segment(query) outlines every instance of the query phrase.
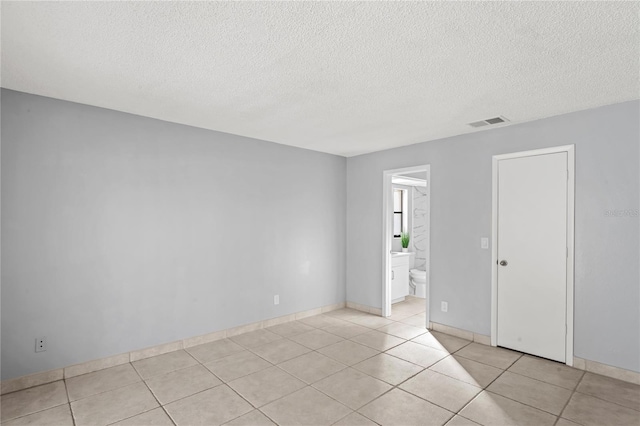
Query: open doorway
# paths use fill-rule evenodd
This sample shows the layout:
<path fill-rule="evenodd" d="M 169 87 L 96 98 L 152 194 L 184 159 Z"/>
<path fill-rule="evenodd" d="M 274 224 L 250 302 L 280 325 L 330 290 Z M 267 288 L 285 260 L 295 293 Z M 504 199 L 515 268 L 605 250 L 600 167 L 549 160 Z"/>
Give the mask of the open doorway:
<path fill-rule="evenodd" d="M 383 171 L 383 250 L 382 317 L 413 315 L 413 325 L 427 328 L 429 323 L 430 229 L 430 164 L 400 169 Z"/>

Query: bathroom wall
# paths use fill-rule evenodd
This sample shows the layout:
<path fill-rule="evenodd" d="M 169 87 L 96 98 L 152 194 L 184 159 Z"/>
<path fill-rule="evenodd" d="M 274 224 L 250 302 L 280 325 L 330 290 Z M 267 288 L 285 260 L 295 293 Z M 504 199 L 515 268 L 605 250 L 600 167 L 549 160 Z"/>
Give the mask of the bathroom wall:
<path fill-rule="evenodd" d="M 431 263 L 430 267 L 431 289 L 430 308 L 433 321 L 486 335 L 490 334 L 491 314 L 491 251 L 480 249 L 480 238 L 491 236 L 492 155 L 574 144 L 576 156 L 575 227 L 575 356 L 634 371 L 640 371 L 640 220 L 636 213 L 640 207 L 640 101 L 632 101 L 509 126 L 353 157 L 347 159 L 347 301 L 380 308 L 381 304 L 382 272 L 381 258 L 382 186 L 383 171 L 426 164 L 431 164 Z M 448 313 L 440 312 L 440 301 L 449 301 Z M 617 215 L 610 211 L 631 213 Z"/>
<path fill-rule="evenodd" d="M 412 230 L 411 241 L 412 251 L 415 252 L 415 269 L 427 270 L 428 254 L 429 245 L 428 226 L 427 187 L 414 186 L 411 191 L 412 195 Z"/>
<path fill-rule="evenodd" d="M 346 158 L 286 146 L 3 89 L 1 93 L 1 164 L 2 240 L 1 339 L 2 379 L 52 369 L 339 302 L 345 301 L 345 254 Z M 34 353 L 35 338 L 47 336 L 47 352 Z M 273 305 L 273 295 L 280 294 L 280 305 Z"/>

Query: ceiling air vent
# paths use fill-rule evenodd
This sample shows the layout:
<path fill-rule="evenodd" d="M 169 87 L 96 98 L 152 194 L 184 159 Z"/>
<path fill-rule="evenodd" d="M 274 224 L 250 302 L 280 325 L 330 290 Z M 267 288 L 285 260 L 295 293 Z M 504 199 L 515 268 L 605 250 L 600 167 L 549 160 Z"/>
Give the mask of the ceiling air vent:
<path fill-rule="evenodd" d="M 497 124 L 506 122 L 510 121 L 505 118 L 501 116 L 497 117 L 496 117 L 483 120 L 470 123 L 468 123 L 469 126 L 477 128 L 478 127 L 482 127 L 484 126 Z"/>

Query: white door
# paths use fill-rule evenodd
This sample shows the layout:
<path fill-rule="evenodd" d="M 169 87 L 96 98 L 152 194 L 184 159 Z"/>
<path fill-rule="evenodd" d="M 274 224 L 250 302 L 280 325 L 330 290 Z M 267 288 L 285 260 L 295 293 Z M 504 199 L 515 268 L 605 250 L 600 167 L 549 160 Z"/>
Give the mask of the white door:
<path fill-rule="evenodd" d="M 497 345 L 563 362 L 566 362 L 567 256 L 568 162 L 567 152 L 498 160 L 498 171 L 497 300 Z"/>

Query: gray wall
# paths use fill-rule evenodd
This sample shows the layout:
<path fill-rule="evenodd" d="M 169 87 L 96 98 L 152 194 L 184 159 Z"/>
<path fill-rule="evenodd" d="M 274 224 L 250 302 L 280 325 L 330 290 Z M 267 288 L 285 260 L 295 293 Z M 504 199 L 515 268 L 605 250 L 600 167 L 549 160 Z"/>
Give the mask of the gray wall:
<path fill-rule="evenodd" d="M 55 368 L 334 303 L 345 301 L 345 250 L 346 162 L 345 158 L 280 145 L 2 89 L 2 315 L 2 379 Z M 43 353 L 34 353 L 35 337 L 47 336 L 49 349 Z M 280 305 L 273 306 L 273 294 L 280 294 Z"/>
<path fill-rule="evenodd" d="M 491 235 L 491 217 L 492 155 L 570 144 L 576 145 L 575 327 L 575 356 L 640 372 L 640 327 L 639 220 L 638 216 L 608 217 L 605 210 L 639 209 L 640 102 L 633 101 L 511 126 L 349 158 L 347 164 L 347 300 L 376 307 L 381 307 L 382 260 L 382 171 L 424 164 L 431 164 L 431 302 L 432 321 L 484 334 L 490 335 L 491 279 L 490 250 L 480 250 L 480 237 Z M 439 307 L 442 300 L 449 301 L 448 313 L 441 312 Z"/>

